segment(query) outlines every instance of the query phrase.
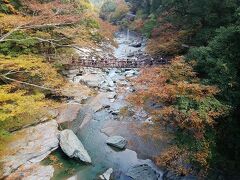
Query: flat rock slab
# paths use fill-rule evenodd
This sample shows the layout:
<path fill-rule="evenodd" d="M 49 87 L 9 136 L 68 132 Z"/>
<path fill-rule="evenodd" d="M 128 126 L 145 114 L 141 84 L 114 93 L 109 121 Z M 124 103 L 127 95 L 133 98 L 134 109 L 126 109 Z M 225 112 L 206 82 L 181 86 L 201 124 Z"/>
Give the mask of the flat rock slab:
<path fill-rule="evenodd" d="M 91 88 L 95 88 L 100 86 L 101 82 L 105 80 L 103 76 L 104 76 L 104 74 L 100 75 L 101 74 L 85 74 L 82 76 L 78 76 L 74 77 L 74 82 L 77 83 L 81 83 L 81 82 L 85 84 L 89 87 Z"/>
<path fill-rule="evenodd" d="M 75 158 L 79 159 L 84 162 L 91 163 L 91 159 L 88 153 L 85 149 L 83 145 L 76 135 L 75 135 L 73 131 L 69 129 L 66 129 L 60 132 L 60 146 L 65 154 L 71 158 Z"/>
<path fill-rule="evenodd" d="M 59 135 L 58 126 L 58 125 L 56 121 L 54 120 L 44 123 L 31 127 L 18 131 L 13 135 L 20 138 L 9 145 L 9 154 L 4 157 L 5 158 L 0 160 L 0 161 L 3 165 L 3 176 L 7 176 L 11 173 L 18 169 L 20 166 L 25 164 L 29 162 L 35 163 L 39 162 L 49 155 L 51 152 L 58 148 L 59 142 Z"/>
<path fill-rule="evenodd" d="M 58 123 L 69 122 L 71 122 L 75 120 L 76 119 L 81 107 L 81 105 L 76 103 L 70 103 L 62 105 L 59 109 L 59 115 L 56 120 L 57 120 Z"/>
<path fill-rule="evenodd" d="M 8 180 L 14 180 L 18 179 L 25 180 L 50 180 L 53 176 L 54 170 L 53 166 L 43 166 L 38 163 L 34 164 L 32 163 L 28 163 L 30 164 L 23 165 L 19 167 L 17 171 L 13 173 L 5 179 Z"/>
<path fill-rule="evenodd" d="M 113 137 L 109 137 L 106 142 L 107 144 L 115 147 L 120 149 L 124 149 L 125 148 L 127 144 L 127 140 L 124 138 L 120 136 L 111 136 Z"/>
<path fill-rule="evenodd" d="M 126 174 L 128 176 L 135 180 L 141 180 L 139 179 L 146 180 L 159 180 L 161 179 L 161 175 L 159 174 L 148 165 L 146 164 L 140 164 L 142 165 L 137 165 L 130 168 Z"/>

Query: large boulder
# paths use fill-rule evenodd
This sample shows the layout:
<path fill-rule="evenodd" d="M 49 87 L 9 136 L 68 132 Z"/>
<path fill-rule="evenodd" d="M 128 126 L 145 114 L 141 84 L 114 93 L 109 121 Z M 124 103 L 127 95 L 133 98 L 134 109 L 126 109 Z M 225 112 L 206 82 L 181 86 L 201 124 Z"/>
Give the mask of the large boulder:
<path fill-rule="evenodd" d="M 98 177 L 102 180 L 110 180 L 111 174 L 113 173 L 113 169 L 112 168 L 108 168 L 110 169 L 106 170 L 106 172 L 105 172 L 101 175 Z"/>
<path fill-rule="evenodd" d="M 147 164 L 139 164 L 141 165 L 137 165 L 130 168 L 126 174 L 128 176 L 135 180 L 143 179 L 146 180 L 159 180 L 161 179 L 161 175 L 159 174 Z"/>
<path fill-rule="evenodd" d="M 92 88 L 96 88 L 100 87 L 101 83 L 101 82 L 105 80 L 104 78 L 104 74 L 103 73 L 101 74 L 97 74 L 87 73 L 82 76 L 75 76 L 73 80 L 74 83 L 81 83 L 85 84 L 89 87 Z"/>
<path fill-rule="evenodd" d="M 134 42 L 130 45 L 133 47 L 138 48 L 142 46 L 142 42 L 138 41 Z"/>
<path fill-rule="evenodd" d="M 125 73 L 125 77 L 129 78 L 134 76 L 138 74 L 139 73 L 135 70 L 129 70 L 131 71 L 126 71 Z"/>
<path fill-rule="evenodd" d="M 114 92 L 115 91 L 115 87 L 111 87 L 107 85 L 109 84 L 103 83 L 100 88 L 101 88 L 101 91 L 106 92 Z"/>
<path fill-rule="evenodd" d="M 84 162 L 91 163 L 91 159 L 88 153 L 85 149 L 83 145 L 76 135 L 75 135 L 73 131 L 69 129 L 66 129 L 60 132 L 60 146 L 64 153 L 71 158 L 77 158 Z"/>
<path fill-rule="evenodd" d="M 127 144 L 127 140 L 124 138 L 120 136 L 111 136 L 113 137 L 109 137 L 106 142 L 107 144 L 115 147 L 120 149 L 124 149 L 125 148 Z"/>
<path fill-rule="evenodd" d="M 13 136 L 18 137 L 15 141 L 9 144 L 9 153 L 2 159 L 0 159 L 0 164 L 2 164 L 3 177 L 8 175 L 16 170 L 21 166 L 29 162 L 34 163 L 38 163 L 46 157 L 53 151 L 58 148 L 59 142 L 59 134 L 57 121 L 53 120 L 48 122 L 47 122 L 31 127 L 26 128 L 17 132 L 13 133 Z M 1 174 L 0 177 L 1 180 Z"/>
<path fill-rule="evenodd" d="M 135 54 L 133 53 L 135 52 L 130 52 L 132 53 L 128 53 L 127 56 L 127 57 L 131 58 L 132 56 L 133 58 Z"/>
<path fill-rule="evenodd" d="M 117 94 L 116 92 L 108 92 L 107 94 L 107 98 L 112 99 L 116 98 Z"/>
<path fill-rule="evenodd" d="M 120 77 L 119 76 L 121 75 L 117 74 L 116 70 L 112 69 L 114 70 L 110 70 L 108 74 L 108 75 L 113 81 L 117 81 Z"/>
<path fill-rule="evenodd" d="M 115 86 L 115 84 L 112 79 L 108 76 L 105 77 L 105 82 L 108 86 L 113 87 Z"/>

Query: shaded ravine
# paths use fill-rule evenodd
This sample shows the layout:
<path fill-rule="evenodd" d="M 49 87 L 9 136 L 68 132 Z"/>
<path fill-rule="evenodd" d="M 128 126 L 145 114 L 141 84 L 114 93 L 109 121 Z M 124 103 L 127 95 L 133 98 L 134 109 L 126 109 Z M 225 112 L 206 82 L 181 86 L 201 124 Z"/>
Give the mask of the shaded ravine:
<path fill-rule="evenodd" d="M 62 167 L 56 168 L 53 179 L 66 179 L 70 177 L 72 179 L 91 180 L 96 179 L 109 168 L 113 168 L 113 175 L 114 179 L 132 179 L 125 175 L 129 168 L 141 164 L 147 164 L 154 169 L 157 174 L 161 177 L 163 172 L 156 167 L 152 161 L 148 159 L 156 156 L 159 150 L 167 146 L 167 140 L 161 141 L 157 143 L 149 140 L 145 141 L 140 137 L 138 137 L 132 128 L 132 124 L 141 125 L 141 119 L 147 118 L 147 115 L 137 115 L 136 111 L 134 116 L 123 117 L 119 114 L 122 108 L 126 107 L 125 97 L 131 90 L 131 85 L 126 74 L 129 70 L 120 70 L 112 69 L 105 72 L 107 76 L 112 73 L 116 74 L 116 81 L 114 87 L 115 89 L 113 93 L 108 91 L 102 92 L 101 88 L 97 91 L 97 95 L 88 98 L 88 99 L 82 106 L 76 119 L 70 123 L 65 123 L 61 125 L 64 128 L 68 128 L 72 129 L 81 141 L 88 152 L 92 159 L 92 164 L 89 165 L 70 159 L 64 155 L 62 151 L 59 149 L 52 154 L 58 158 L 59 163 L 62 163 Z M 139 54 L 143 52 L 144 47 L 135 48 L 133 47 L 129 48 L 129 42 L 126 42 L 126 33 L 121 32 L 117 34 L 118 49 L 117 47 L 114 53 L 116 57 L 127 57 L 127 53 L 135 53 Z M 119 135 L 125 137 L 128 141 L 127 149 L 120 151 L 107 145 L 106 140 L 108 136 Z M 139 41 L 139 37 L 134 34 L 130 35 L 129 41 Z M 49 157 L 44 163 L 45 164 L 50 163 Z M 117 97 L 108 97 L 115 93 Z M 133 78 L 138 74 L 136 73 L 130 78 Z M 96 74 L 97 76 L 101 74 Z"/>

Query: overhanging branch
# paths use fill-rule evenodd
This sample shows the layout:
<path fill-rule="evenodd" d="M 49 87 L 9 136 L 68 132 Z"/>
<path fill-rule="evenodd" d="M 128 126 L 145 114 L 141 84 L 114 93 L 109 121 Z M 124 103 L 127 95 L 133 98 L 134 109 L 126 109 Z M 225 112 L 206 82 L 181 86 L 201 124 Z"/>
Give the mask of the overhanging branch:
<path fill-rule="evenodd" d="M 67 26 L 68 26 L 76 24 L 76 22 L 71 22 L 67 23 L 59 23 L 45 24 L 35 25 L 31 25 L 27 24 L 18 26 L 7 33 L 1 37 L 0 38 L 0 42 L 4 42 L 6 38 L 10 36 L 10 35 L 19 30 L 30 29 L 37 29 L 51 27 Z"/>
<path fill-rule="evenodd" d="M 12 78 L 10 78 L 5 75 L 0 75 L 0 77 L 6 80 L 8 80 L 14 82 L 15 82 L 26 85 L 38 88 L 51 91 L 54 92 L 56 92 L 56 90 L 51 88 L 46 87 L 34 84 L 25 82 L 24 81 L 20 81 Z"/>
<path fill-rule="evenodd" d="M 15 28 L 10 31 L 1 37 L 0 38 L 0 42 L 3 42 L 4 40 L 5 39 L 11 35 L 13 33 L 17 31 L 22 27 L 20 26 L 19 26 Z"/>

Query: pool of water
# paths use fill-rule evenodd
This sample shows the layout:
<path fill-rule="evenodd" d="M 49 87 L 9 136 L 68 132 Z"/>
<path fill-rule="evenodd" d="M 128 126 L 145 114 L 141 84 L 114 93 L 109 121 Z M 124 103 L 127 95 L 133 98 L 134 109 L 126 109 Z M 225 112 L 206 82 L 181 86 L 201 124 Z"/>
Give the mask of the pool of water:
<path fill-rule="evenodd" d="M 103 173 L 109 168 L 114 168 L 114 174 L 115 179 L 130 179 L 124 176 L 124 175 L 130 167 L 140 164 L 147 163 L 155 169 L 160 173 L 161 173 L 154 165 L 151 160 L 143 160 L 138 158 L 136 152 L 129 149 L 126 149 L 122 151 L 111 147 L 106 144 L 107 135 L 106 135 L 99 130 L 103 127 L 106 122 L 117 121 L 112 119 L 107 111 L 103 111 L 96 113 L 93 117 L 94 120 L 91 121 L 85 126 L 82 129 L 75 132 L 85 147 L 92 159 L 92 165 L 82 163 L 79 161 L 69 158 L 59 149 L 52 154 L 52 155 L 56 157 L 58 162 L 61 163 L 61 166 L 55 166 L 55 174 L 53 179 L 57 180 L 62 179 L 66 179 L 73 176 L 75 179 L 84 180 L 93 180 Z M 49 157 L 45 162 L 45 164 L 51 164 Z"/>

